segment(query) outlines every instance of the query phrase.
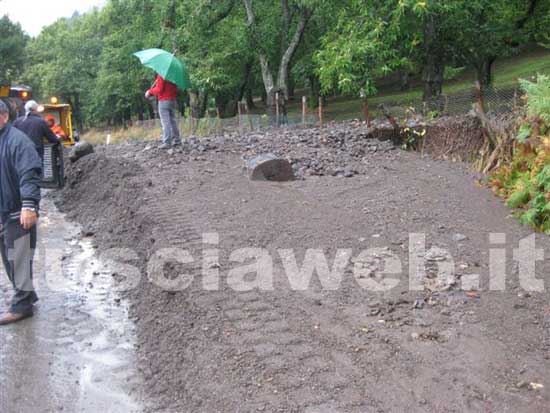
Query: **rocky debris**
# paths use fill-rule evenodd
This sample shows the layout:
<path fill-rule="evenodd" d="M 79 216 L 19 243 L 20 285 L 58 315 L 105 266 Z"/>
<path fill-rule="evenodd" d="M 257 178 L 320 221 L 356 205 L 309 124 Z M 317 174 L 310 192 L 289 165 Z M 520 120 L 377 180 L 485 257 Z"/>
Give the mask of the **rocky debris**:
<path fill-rule="evenodd" d="M 83 142 L 78 142 L 72 149 L 69 157 L 72 163 L 76 162 L 83 157 L 91 154 L 94 152 L 94 148 L 90 143 L 82 141 Z"/>
<path fill-rule="evenodd" d="M 453 241 L 458 242 L 463 242 L 467 240 L 468 240 L 467 236 L 466 236 L 462 234 L 458 233 L 453 235 Z"/>
<path fill-rule="evenodd" d="M 308 129 L 294 128 L 258 131 L 245 133 L 226 133 L 215 136 L 203 137 L 192 136 L 185 140 L 180 148 L 163 151 L 152 151 L 151 142 L 127 142 L 130 147 L 128 151 L 140 163 L 149 159 L 158 159 L 162 157 L 164 163 L 168 154 L 171 163 L 177 163 L 185 157 L 194 160 L 200 160 L 208 153 L 229 153 L 238 154 L 247 162 L 261 155 L 270 154 L 288 161 L 292 167 L 295 179 L 303 179 L 308 176 L 333 176 L 347 178 L 366 174 L 370 164 L 379 158 L 390 160 L 399 158 L 400 152 L 392 142 L 390 134 L 380 132 L 387 129 L 384 124 L 369 127 L 359 122 L 350 122 L 339 124 L 329 124 L 323 129 L 314 128 Z"/>
<path fill-rule="evenodd" d="M 247 162 L 247 168 L 250 179 L 254 181 L 262 180 L 282 182 L 289 181 L 294 179 L 294 175 L 292 167 L 287 159 L 280 158 L 272 154 L 264 154 L 266 155 L 261 155 Z"/>

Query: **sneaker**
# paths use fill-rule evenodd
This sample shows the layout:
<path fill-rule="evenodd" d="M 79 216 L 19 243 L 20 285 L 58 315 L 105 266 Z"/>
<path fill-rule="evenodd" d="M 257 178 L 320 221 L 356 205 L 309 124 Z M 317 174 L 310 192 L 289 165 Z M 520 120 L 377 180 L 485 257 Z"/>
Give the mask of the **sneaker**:
<path fill-rule="evenodd" d="M 180 141 L 176 141 L 178 142 L 174 142 L 172 145 L 173 147 L 177 147 L 182 146 L 182 142 Z"/>
<path fill-rule="evenodd" d="M 158 149 L 167 149 L 171 147 L 171 145 L 166 143 L 162 143 L 162 144 L 158 146 Z"/>

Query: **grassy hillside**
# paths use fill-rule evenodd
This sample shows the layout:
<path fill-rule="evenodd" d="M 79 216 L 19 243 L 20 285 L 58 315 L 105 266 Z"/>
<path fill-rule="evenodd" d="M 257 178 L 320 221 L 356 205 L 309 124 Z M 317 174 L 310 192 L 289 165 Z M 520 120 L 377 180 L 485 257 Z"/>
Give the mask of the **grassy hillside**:
<path fill-rule="evenodd" d="M 539 49 L 516 56 L 499 60 L 494 64 L 494 88 L 506 88 L 516 86 L 518 78 L 523 78 L 535 75 L 539 73 L 550 73 L 550 50 Z M 380 103 L 405 106 L 422 101 L 422 86 L 417 86 L 406 92 L 395 92 L 395 88 L 387 87 L 381 88 L 378 95 L 369 99 L 371 109 L 374 113 Z M 341 96 L 328 99 L 328 104 L 325 111 L 327 120 L 343 120 L 353 118 L 362 118 L 362 103 L 359 99 Z M 466 71 L 456 79 L 445 82 L 442 93 L 450 95 L 471 90 L 475 80 L 475 73 L 471 71 Z M 289 106 L 289 113 L 297 115 L 301 110 L 299 104 L 294 104 Z"/>

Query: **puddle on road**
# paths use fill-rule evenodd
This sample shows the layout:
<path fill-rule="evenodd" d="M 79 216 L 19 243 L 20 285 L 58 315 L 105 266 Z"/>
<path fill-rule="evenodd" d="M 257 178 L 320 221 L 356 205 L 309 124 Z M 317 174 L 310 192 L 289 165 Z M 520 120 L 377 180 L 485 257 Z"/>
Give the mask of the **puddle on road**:
<path fill-rule="evenodd" d="M 135 332 L 133 324 L 128 320 L 127 307 L 113 289 L 113 273 L 97 259 L 90 239 L 78 239 L 80 231 L 78 227 L 66 221 L 47 198 L 43 204 L 44 213 L 41 219 L 35 276 L 35 285 L 40 298 L 34 318 L 0 329 L 0 411 L 13 412 L 17 411 L 116 412 L 140 412 L 141 384 L 134 357 Z M 2 307 L 6 306 L 12 293 L 3 270 L 0 276 Z"/>

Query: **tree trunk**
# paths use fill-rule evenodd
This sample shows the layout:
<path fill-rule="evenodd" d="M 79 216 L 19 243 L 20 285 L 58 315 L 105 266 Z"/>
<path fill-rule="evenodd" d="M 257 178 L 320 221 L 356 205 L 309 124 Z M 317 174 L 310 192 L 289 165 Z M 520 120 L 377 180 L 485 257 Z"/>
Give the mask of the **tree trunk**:
<path fill-rule="evenodd" d="M 247 87 L 245 95 L 246 97 L 246 101 L 249 108 L 250 109 L 255 109 L 255 103 L 253 97 L 253 92 L 251 87 Z"/>
<path fill-rule="evenodd" d="M 245 95 L 247 87 L 248 86 L 251 73 L 252 69 L 252 62 L 247 62 L 243 70 L 243 74 L 241 83 L 238 90 L 237 100 L 238 102 L 242 101 L 242 100 Z"/>
<path fill-rule="evenodd" d="M 295 83 L 293 78 L 292 77 L 289 79 L 288 90 L 288 95 L 289 99 L 294 99 L 295 97 Z"/>
<path fill-rule="evenodd" d="M 302 9 L 296 30 L 285 52 L 282 56 L 280 61 L 277 82 L 278 88 L 284 95 L 285 100 L 288 100 L 289 96 L 288 89 L 290 63 L 296 52 L 301 41 L 307 25 L 312 13 L 307 9 Z"/>
<path fill-rule="evenodd" d="M 318 105 L 319 98 L 320 94 L 320 87 L 319 78 L 315 75 L 313 74 L 308 77 L 310 90 L 310 96 L 311 106 L 315 109 Z"/>
<path fill-rule="evenodd" d="M 492 68 L 493 64 L 496 59 L 495 57 L 487 57 L 483 58 L 475 64 L 477 79 L 482 86 L 488 86 L 492 84 Z"/>
<path fill-rule="evenodd" d="M 428 101 L 433 99 L 437 99 L 442 93 L 442 88 L 444 69 L 442 64 L 434 59 L 429 59 L 424 68 L 424 72 L 423 77 L 424 84 L 423 101 Z"/>
<path fill-rule="evenodd" d="M 280 35 L 281 41 L 281 57 L 278 66 L 276 82 L 274 74 L 271 69 L 267 55 L 262 48 L 262 42 L 256 26 L 256 21 L 254 12 L 252 6 L 252 0 L 243 0 L 246 11 L 248 27 L 249 26 L 258 50 L 262 77 L 266 94 L 266 108 L 271 120 L 274 121 L 276 109 L 275 108 L 276 93 L 281 93 L 285 100 L 288 100 L 288 84 L 290 63 L 301 41 L 312 12 L 306 8 L 300 9 L 300 15 L 297 27 L 292 38 L 288 41 L 288 32 L 290 24 L 290 10 L 288 4 L 288 0 L 281 0 L 283 15 L 281 21 Z"/>
<path fill-rule="evenodd" d="M 426 102 L 439 98 L 442 92 L 442 88 L 444 73 L 444 61 L 442 47 L 438 38 L 438 30 L 436 20 L 437 16 L 432 15 L 427 18 L 424 28 L 424 44 L 425 50 L 423 74 L 424 90 L 423 97 L 423 101 Z"/>
<path fill-rule="evenodd" d="M 217 111 L 222 118 L 227 118 L 236 116 L 237 110 L 237 101 L 234 96 L 225 95 L 224 93 L 220 95 L 216 95 L 215 99 Z"/>
<path fill-rule="evenodd" d="M 402 91 L 406 91 L 410 89 L 410 72 L 407 70 L 400 70 L 402 71 L 399 71 L 400 87 L 401 92 Z"/>
<path fill-rule="evenodd" d="M 74 93 L 74 103 L 73 107 L 75 115 L 76 125 L 79 131 L 83 130 L 83 123 L 82 116 L 79 93 Z"/>
<path fill-rule="evenodd" d="M 207 99 L 207 95 L 203 89 L 198 91 L 189 91 L 191 113 L 191 117 L 197 119 L 204 118 L 206 113 Z"/>

